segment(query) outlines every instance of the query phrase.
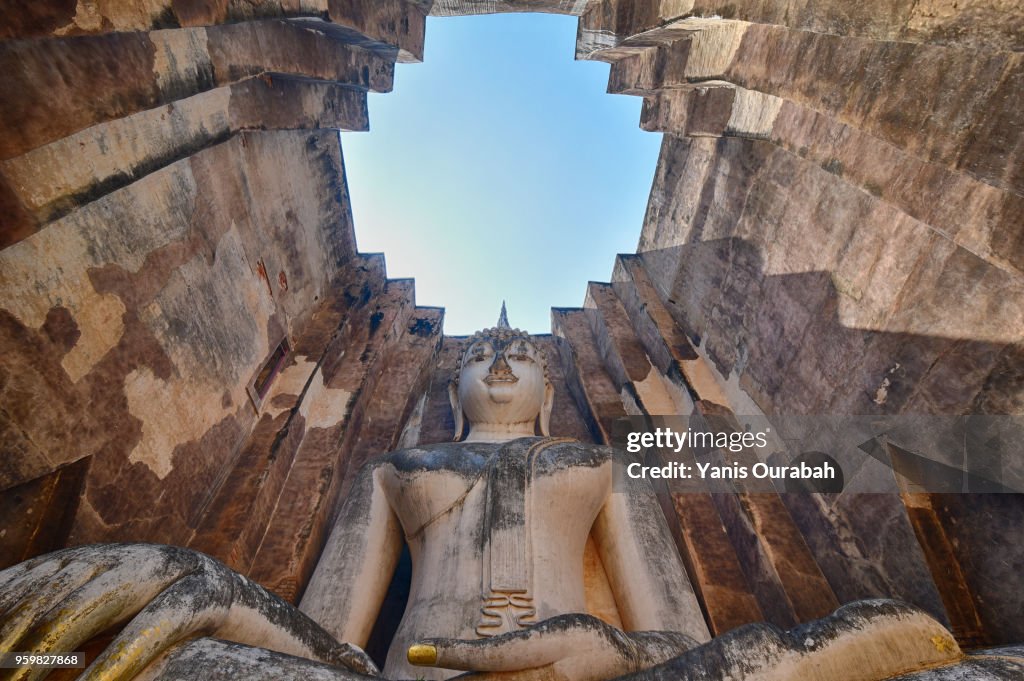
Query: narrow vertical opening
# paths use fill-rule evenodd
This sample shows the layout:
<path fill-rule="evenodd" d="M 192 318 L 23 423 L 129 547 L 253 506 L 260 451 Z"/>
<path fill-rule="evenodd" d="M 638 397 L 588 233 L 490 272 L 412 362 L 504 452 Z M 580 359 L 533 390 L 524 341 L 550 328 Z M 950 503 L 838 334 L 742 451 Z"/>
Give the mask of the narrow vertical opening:
<path fill-rule="evenodd" d="M 248 391 L 257 410 L 268 393 L 273 382 L 283 366 L 288 355 L 289 349 L 287 339 L 282 339 L 258 372 L 250 385 Z"/>

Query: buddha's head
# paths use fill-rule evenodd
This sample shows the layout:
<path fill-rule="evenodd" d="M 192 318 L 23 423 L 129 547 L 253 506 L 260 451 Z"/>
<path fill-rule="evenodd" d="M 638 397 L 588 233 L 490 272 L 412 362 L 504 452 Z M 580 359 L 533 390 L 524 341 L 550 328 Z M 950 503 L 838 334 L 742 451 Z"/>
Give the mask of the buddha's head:
<path fill-rule="evenodd" d="M 497 442 L 535 434 L 537 425 L 542 435 L 548 435 L 554 388 L 548 380 L 544 355 L 526 332 L 510 328 L 503 304 L 498 326 L 478 332 L 469 338 L 456 375 L 449 387 L 449 391 L 455 422 L 455 440 L 462 439 L 464 420 L 470 425 L 466 441 Z"/>

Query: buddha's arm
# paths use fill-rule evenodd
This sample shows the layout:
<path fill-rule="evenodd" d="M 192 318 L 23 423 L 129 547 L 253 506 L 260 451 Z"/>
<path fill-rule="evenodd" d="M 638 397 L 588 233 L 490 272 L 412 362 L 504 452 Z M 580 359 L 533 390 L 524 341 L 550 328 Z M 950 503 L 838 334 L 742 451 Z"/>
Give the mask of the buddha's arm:
<path fill-rule="evenodd" d="M 368 465 L 360 472 L 339 514 L 327 543 L 300 604 L 300 608 L 339 640 L 362 646 L 366 644 L 393 575 L 402 546 L 401 528 L 380 484 L 378 465 Z"/>
<path fill-rule="evenodd" d="M 702 643 L 710 637 L 698 604 L 653 491 L 642 481 L 628 481 L 629 488 L 609 495 L 593 526 L 592 534 L 609 579 L 625 630 L 633 631 L 656 630 L 683 633 Z"/>

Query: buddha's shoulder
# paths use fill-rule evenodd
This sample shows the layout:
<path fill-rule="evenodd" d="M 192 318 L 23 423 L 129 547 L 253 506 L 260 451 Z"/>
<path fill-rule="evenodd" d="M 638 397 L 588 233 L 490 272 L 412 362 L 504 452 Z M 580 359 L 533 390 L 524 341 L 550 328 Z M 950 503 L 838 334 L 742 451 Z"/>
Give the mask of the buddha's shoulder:
<path fill-rule="evenodd" d="M 404 472 L 431 471 L 443 470 L 470 474 L 478 472 L 500 445 L 488 443 L 443 442 L 417 446 L 390 452 L 376 459 L 376 465 L 387 465 L 396 470 Z"/>
<path fill-rule="evenodd" d="M 494 456 L 500 452 L 520 453 L 524 456 L 532 456 L 537 465 L 544 469 L 577 466 L 597 467 L 627 455 L 620 450 L 612 447 L 565 438 L 529 437 L 506 443 L 446 442 L 423 445 L 390 452 L 376 459 L 374 465 L 389 465 L 397 470 L 409 472 L 432 470 L 445 470 L 469 473 L 476 473 Z"/>
<path fill-rule="evenodd" d="M 535 447 L 537 464 L 543 470 L 552 470 L 560 468 L 577 467 L 600 467 L 621 457 L 624 453 L 613 447 L 564 438 L 539 438 Z"/>

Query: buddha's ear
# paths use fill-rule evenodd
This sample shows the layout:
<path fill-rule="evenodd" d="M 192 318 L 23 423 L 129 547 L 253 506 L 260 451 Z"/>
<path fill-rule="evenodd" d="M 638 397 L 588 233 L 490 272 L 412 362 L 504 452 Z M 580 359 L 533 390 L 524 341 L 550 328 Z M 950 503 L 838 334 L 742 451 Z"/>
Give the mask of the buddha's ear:
<path fill-rule="evenodd" d="M 458 394 L 458 384 L 453 381 L 449 383 L 448 390 L 449 398 L 455 425 L 453 441 L 460 441 L 462 437 L 464 425 L 464 416 Z"/>
<path fill-rule="evenodd" d="M 549 381 L 545 381 L 545 390 L 544 399 L 539 418 L 541 435 L 546 436 L 550 436 L 550 417 L 552 412 L 554 392 L 553 386 Z"/>

